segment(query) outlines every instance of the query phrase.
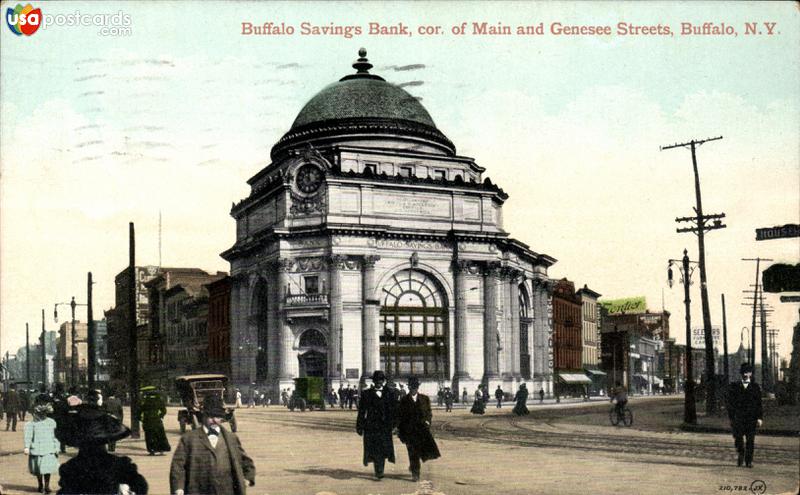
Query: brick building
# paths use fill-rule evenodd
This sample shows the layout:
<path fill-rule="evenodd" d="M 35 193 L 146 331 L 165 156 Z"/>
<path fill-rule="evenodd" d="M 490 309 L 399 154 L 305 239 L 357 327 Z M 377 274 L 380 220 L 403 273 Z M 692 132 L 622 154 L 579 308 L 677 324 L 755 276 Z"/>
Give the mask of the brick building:
<path fill-rule="evenodd" d="M 552 299 L 553 308 L 554 350 L 554 368 L 558 378 L 556 391 L 559 395 L 570 394 L 583 394 L 585 385 L 590 385 L 591 381 L 583 371 L 583 349 L 584 345 L 583 326 L 583 311 L 581 297 L 576 293 L 574 283 L 565 278 L 555 282 Z"/>
<path fill-rule="evenodd" d="M 78 386 L 86 381 L 86 375 L 88 351 L 87 341 L 88 327 L 86 323 L 77 321 L 75 323 L 75 335 L 76 345 L 73 347 L 72 336 L 72 323 L 69 321 L 61 324 L 58 331 L 55 369 L 56 381 Z M 76 366 L 76 373 L 75 382 L 72 381 L 72 374 L 73 352 L 75 352 Z"/>
<path fill-rule="evenodd" d="M 619 381 L 632 392 L 645 392 L 650 393 L 663 385 L 664 370 L 659 367 L 658 353 L 663 351 L 665 341 L 669 339 L 669 311 L 653 312 L 646 309 L 646 303 L 643 297 L 601 302 L 600 315 L 601 350 L 601 369 L 608 374 L 608 385 L 612 386 Z"/>
<path fill-rule="evenodd" d="M 144 284 L 158 275 L 160 268 L 155 266 L 137 266 L 135 270 L 135 281 L 130 280 L 128 268 L 123 269 L 115 278 L 115 306 L 104 312 L 107 323 L 107 335 L 108 369 L 110 384 L 118 391 L 127 390 L 128 384 L 128 363 L 131 344 L 129 340 L 128 309 L 131 305 L 129 292 L 130 284 L 135 283 L 136 324 L 137 328 L 137 354 L 140 353 L 140 344 L 147 335 L 139 335 L 145 330 L 148 319 L 149 303 L 147 290 Z M 140 364 L 140 372 L 143 370 Z"/>
<path fill-rule="evenodd" d="M 163 390 L 171 390 L 175 377 L 185 374 L 206 372 L 211 371 L 207 356 L 209 344 L 207 328 L 208 320 L 208 292 L 205 285 L 228 276 L 223 272 L 211 274 L 197 268 L 162 268 L 160 274 L 145 284 L 148 290 L 149 302 L 148 349 L 149 367 L 142 372 L 149 383 Z"/>
<path fill-rule="evenodd" d="M 205 286 L 208 292 L 208 360 L 211 371 L 230 375 L 230 336 L 231 320 L 230 316 L 231 278 L 227 276 Z"/>

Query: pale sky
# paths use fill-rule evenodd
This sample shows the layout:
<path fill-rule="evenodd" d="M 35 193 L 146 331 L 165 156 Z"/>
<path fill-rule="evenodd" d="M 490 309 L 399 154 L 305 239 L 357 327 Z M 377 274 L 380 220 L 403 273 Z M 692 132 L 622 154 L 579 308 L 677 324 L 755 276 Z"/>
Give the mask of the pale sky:
<path fill-rule="evenodd" d="M 269 163 L 269 148 L 286 132 L 304 103 L 323 87 L 349 73 L 359 47 L 366 47 L 375 72 L 420 97 L 440 130 L 454 142 L 459 154 L 474 157 L 490 178 L 511 196 L 504 206 L 505 228 L 512 236 L 559 260 L 549 272 L 613 298 L 645 295 L 650 308 L 671 310 L 671 335 L 684 342 L 683 288 L 666 285 L 667 259 L 681 257 L 684 248 L 697 260 L 696 237 L 675 232 L 675 218 L 693 214 L 694 194 L 690 152 L 683 149 L 659 151 L 659 146 L 720 135 L 725 138 L 699 147 L 698 155 L 705 213 L 725 212 L 728 228 L 708 233 L 706 240 L 712 324 L 722 326 L 720 293 L 726 294 L 730 352 L 737 348 L 742 327 L 750 327 L 751 313 L 741 302 L 755 277 L 755 265 L 739 259 L 759 257 L 794 263 L 800 260 L 799 238 L 756 242 L 754 229 L 800 222 L 800 14 L 796 3 L 685 2 L 519 3 L 390 3 L 35 2 L 45 15 L 124 14 L 131 20 L 129 36 L 101 36 L 101 26 L 46 26 L 30 36 L 15 36 L 4 19 L 0 46 L 0 353 L 24 346 L 26 321 L 37 336 L 45 308 L 47 330 L 54 330 L 53 305 L 73 297 L 86 302 L 86 272 L 93 271 L 95 316 L 114 305 L 114 276 L 127 265 L 127 224 L 136 222 L 138 265 L 158 264 L 158 214 L 163 212 L 163 265 L 230 271 L 218 254 L 233 244 L 235 232 L 229 206 L 248 195 L 246 180 Z M 675 36 L 555 36 L 548 31 L 553 22 L 565 25 L 610 25 L 615 33 L 617 22 L 669 26 Z M 766 295 L 774 310 L 770 327 L 780 329 L 780 353 L 787 357 L 799 305 L 780 303 L 777 295 Z M 545 35 L 480 36 L 471 34 L 473 21 L 512 26 L 543 24 Z M 301 36 L 303 21 L 318 26 L 362 26 L 361 36 Z M 683 22 L 732 26 L 738 36 L 681 36 Z M 241 36 L 243 22 L 293 25 L 295 35 Z M 368 35 L 369 22 L 409 25 L 412 37 Z M 702 327 L 698 275 L 692 290 L 693 328 Z M 419 26 L 442 26 L 442 35 L 420 36 L 415 30 Z M 756 22 L 763 35 L 744 36 L 745 22 Z M 468 35 L 451 34 L 465 21 Z M 776 22 L 772 36 L 766 35 L 766 22 Z M 2 2 L 3 14 L 18 2 Z"/>

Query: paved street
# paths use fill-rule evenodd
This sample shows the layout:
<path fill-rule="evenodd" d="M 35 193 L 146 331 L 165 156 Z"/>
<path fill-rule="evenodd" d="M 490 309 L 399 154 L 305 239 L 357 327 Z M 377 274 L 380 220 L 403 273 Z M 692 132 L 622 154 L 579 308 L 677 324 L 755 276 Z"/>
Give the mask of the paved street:
<path fill-rule="evenodd" d="M 759 479 L 766 484 L 766 493 L 797 493 L 800 452 L 798 438 L 758 436 L 754 469 L 736 468 L 732 438 L 728 435 L 687 433 L 675 430 L 674 410 L 680 399 L 636 399 L 630 403 L 636 414 L 633 428 L 613 427 L 608 423 L 608 402 L 531 406 L 532 415 L 522 418 L 511 416 L 509 406 L 499 410 L 489 406 L 486 416 L 474 416 L 460 408 L 449 414 L 441 410 L 434 410 L 434 427 L 443 458 L 423 465 L 422 479 L 432 482 L 435 491 L 447 494 L 705 494 L 730 492 L 751 493 L 751 485 Z M 314 494 L 326 491 L 342 495 L 415 493 L 420 486 L 410 481 L 404 446 L 396 440 L 397 465 L 387 465 L 387 476 L 381 483 L 371 480 L 371 469 L 361 464 L 361 443 L 354 431 L 355 411 L 293 412 L 275 406 L 265 409 L 242 409 L 237 412 L 243 446 L 257 463 L 257 484 L 250 494 Z M 36 480 L 27 474 L 25 457 L 21 453 L 22 434 L 0 433 L 0 476 L 7 493 L 32 492 Z M 150 493 L 168 493 L 169 457 L 148 457 L 142 440 L 122 442 L 117 452 L 131 456 L 150 482 Z M 173 447 L 178 441 L 176 409 L 171 408 L 167 425 Z"/>

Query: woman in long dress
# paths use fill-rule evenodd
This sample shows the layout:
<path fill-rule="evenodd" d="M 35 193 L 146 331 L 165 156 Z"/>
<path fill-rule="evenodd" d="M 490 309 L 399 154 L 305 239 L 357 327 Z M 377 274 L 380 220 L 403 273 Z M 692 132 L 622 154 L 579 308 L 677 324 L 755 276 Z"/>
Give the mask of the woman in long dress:
<path fill-rule="evenodd" d="M 527 408 L 526 403 L 528 396 L 528 391 L 525 383 L 522 383 L 520 386 L 518 391 L 515 396 L 515 401 L 516 403 L 513 409 L 513 413 L 519 416 L 530 414 Z"/>
<path fill-rule="evenodd" d="M 155 389 L 155 387 L 148 386 L 141 389 L 143 393 L 142 401 L 140 405 L 140 418 L 145 435 L 146 448 L 149 455 L 161 454 L 170 451 L 170 446 L 164 430 L 163 422 L 163 418 L 166 414 L 166 405 L 164 401 Z"/>
<path fill-rule="evenodd" d="M 482 391 L 483 385 L 479 385 L 475 392 L 474 397 L 474 401 L 470 412 L 473 414 L 477 414 L 481 415 L 485 413 L 485 403 L 483 399 L 483 393 Z"/>
<path fill-rule="evenodd" d="M 59 450 L 59 443 L 55 436 L 56 422 L 47 415 L 53 412 L 48 403 L 35 405 L 33 412 L 33 421 L 26 423 L 24 433 L 24 453 L 29 456 L 28 463 L 29 472 L 37 477 L 39 493 L 51 493 L 50 486 L 51 474 L 57 472 L 59 468 L 59 463 L 57 457 Z"/>

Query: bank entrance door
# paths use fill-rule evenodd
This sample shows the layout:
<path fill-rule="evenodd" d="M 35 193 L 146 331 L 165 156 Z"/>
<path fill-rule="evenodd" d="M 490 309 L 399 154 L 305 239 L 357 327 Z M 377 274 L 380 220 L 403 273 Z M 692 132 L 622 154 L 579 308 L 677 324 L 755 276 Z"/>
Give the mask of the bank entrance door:
<path fill-rule="evenodd" d="M 299 377 L 325 377 L 327 372 L 327 362 L 326 355 L 313 349 L 304 353 L 299 356 Z"/>

